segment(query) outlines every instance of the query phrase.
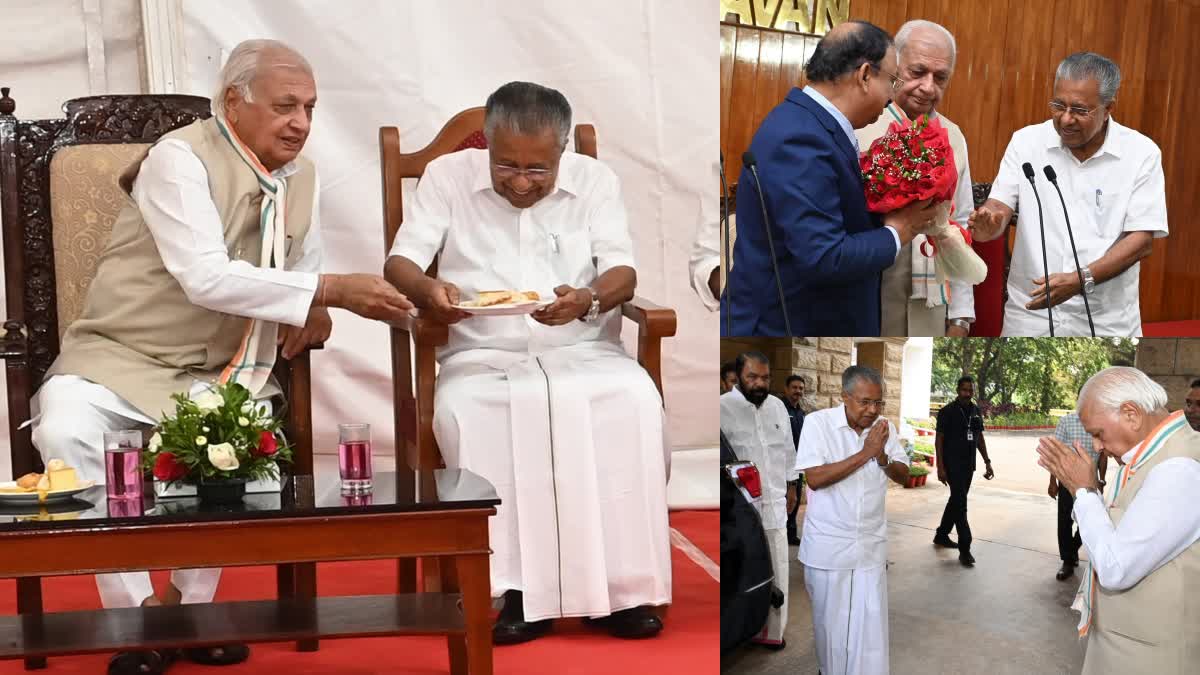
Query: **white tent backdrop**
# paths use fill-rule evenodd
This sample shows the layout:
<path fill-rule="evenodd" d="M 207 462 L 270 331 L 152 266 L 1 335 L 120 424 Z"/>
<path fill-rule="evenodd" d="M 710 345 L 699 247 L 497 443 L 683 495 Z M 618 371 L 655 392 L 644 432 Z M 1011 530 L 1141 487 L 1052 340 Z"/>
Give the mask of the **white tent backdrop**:
<path fill-rule="evenodd" d="M 719 421 L 713 383 L 717 360 L 717 317 L 702 308 L 689 287 L 687 261 L 696 226 L 716 211 L 716 163 L 718 144 L 718 68 L 714 22 L 693 0 L 633 0 L 578 2 L 523 0 L 500 3 L 452 3 L 409 0 L 296 1 L 188 0 L 182 1 L 184 74 L 176 83 L 180 92 L 211 96 L 223 60 L 235 44 L 247 38 L 270 37 L 290 43 L 305 54 L 315 69 L 319 101 L 305 154 L 316 162 L 322 178 L 321 211 L 329 272 L 381 271 L 384 257 L 377 134 L 380 125 L 398 126 L 404 150 L 421 148 L 453 113 L 480 104 L 498 85 L 521 78 L 561 89 L 573 106 L 576 122 L 593 123 L 597 129 L 599 156 L 621 177 L 639 266 L 639 294 L 678 311 L 678 334 L 664 345 L 664 374 L 671 443 L 676 450 L 714 446 Z M 0 44 L 1 84 L 13 86 L 20 116 L 57 116 L 61 100 L 91 93 L 139 91 L 138 38 L 143 37 L 136 0 L 105 1 L 98 16 L 92 0 L 6 2 L 7 43 Z M 377 450 L 389 453 L 392 448 L 390 370 L 387 327 L 336 310 L 333 338 L 314 358 L 314 405 L 317 452 L 332 452 L 337 422 L 364 421 L 374 425 Z M 102 30 L 104 67 L 97 72 L 95 35 Z M 626 339 L 632 348 L 635 328 L 626 322 Z M 13 16 L 29 30 L 11 30 Z M 90 19 L 92 51 L 87 50 Z"/>

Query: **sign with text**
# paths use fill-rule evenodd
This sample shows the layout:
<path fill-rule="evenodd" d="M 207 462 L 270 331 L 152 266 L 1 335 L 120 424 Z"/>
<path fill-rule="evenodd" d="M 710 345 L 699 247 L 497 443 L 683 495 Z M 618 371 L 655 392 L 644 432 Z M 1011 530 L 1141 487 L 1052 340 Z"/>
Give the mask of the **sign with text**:
<path fill-rule="evenodd" d="M 803 34 L 824 35 L 832 28 L 848 20 L 850 0 L 720 0 L 720 21 L 761 28 L 767 28 Z"/>

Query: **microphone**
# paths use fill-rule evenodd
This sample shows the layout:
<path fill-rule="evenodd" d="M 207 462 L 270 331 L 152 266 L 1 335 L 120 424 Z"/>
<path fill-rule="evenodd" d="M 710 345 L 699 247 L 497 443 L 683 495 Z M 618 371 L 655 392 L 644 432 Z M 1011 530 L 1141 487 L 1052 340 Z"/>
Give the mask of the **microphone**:
<path fill-rule="evenodd" d="M 1041 239 L 1041 245 L 1046 293 L 1045 292 L 1049 327 L 1050 337 L 1054 337 L 1054 331 L 1052 315 L 1052 309 L 1050 305 L 1049 288 L 1049 280 L 1043 211 L 1039 196 L 1034 179 L 1035 174 L 1031 164 L 1028 161 L 1021 166 L 1024 174 L 1032 186 L 1037 204 L 1039 216 L 1039 224 Z"/>
<path fill-rule="evenodd" d="M 770 255 L 787 337 L 792 335 L 789 317 L 773 240 L 772 225 L 767 209 L 757 168 L 756 158 L 752 152 L 746 151 L 742 156 L 744 167 L 750 171 L 754 179 L 757 194 L 759 198 Z"/>
<path fill-rule="evenodd" d="M 1073 238 L 1073 234 L 1065 202 L 1056 178 L 1056 173 L 1050 165 L 1046 165 L 1043 169 L 1045 175 L 1054 187 L 1059 197 L 1062 206 L 1070 243 L 1080 284 L 1080 294 L 1083 298 L 1089 326 L 1091 337 L 1095 337 L 1094 325 L 1086 291 L 1084 289 L 1084 280 L 1079 262 L 1077 250 Z"/>
<path fill-rule="evenodd" d="M 726 326 L 726 335 L 732 335 L 732 313 L 728 305 L 731 303 L 730 260 L 732 256 L 729 217 L 729 190 L 724 165 L 723 150 L 720 154 L 720 176 L 722 196 L 721 213 L 721 222 L 723 227 L 724 243 L 724 254 L 722 262 L 724 269 L 724 277 L 726 284 L 722 298 L 724 306 L 722 308 Z"/>

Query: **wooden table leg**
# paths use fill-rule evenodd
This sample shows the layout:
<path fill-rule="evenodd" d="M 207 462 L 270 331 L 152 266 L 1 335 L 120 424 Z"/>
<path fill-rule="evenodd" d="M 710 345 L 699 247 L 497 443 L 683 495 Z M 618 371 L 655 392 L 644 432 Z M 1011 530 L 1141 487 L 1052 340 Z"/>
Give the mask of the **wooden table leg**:
<path fill-rule="evenodd" d="M 313 599 L 317 597 L 316 563 L 294 563 L 293 570 L 296 597 Z M 319 640 L 314 638 L 296 641 L 297 651 L 306 652 L 311 652 L 319 650 Z"/>
<path fill-rule="evenodd" d="M 441 557 L 439 558 L 423 558 L 422 563 L 423 571 L 427 566 L 435 565 L 440 568 L 435 573 L 439 580 L 439 587 L 435 592 L 425 588 L 424 592 L 460 593 L 456 561 L 454 557 Z M 465 635 L 447 635 L 450 670 L 452 675 L 468 675 L 467 641 Z M 464 606 L 460 599 L 459 605 L 460 611 Z"/>
<path fill-rule="evenodd" d="M 40 577 L 23 577 L 16 579 L 17 593 L 17 613 L 23 615 L 39 615 L 43 613 Z M 43 669 L 48 665 L 45 657 L 26 657 L 24 661 L 24 668 L 28 670 Z"/>
<path fill-rule="evenodd" d="M 456 585 L 461 589 L 466 623 L 466 644 L 470 675 L 492 675 L 493 671 L 492 639 L 490 620 L 491 599 L 489 558 L 488 554 L 458 555 Z"/>

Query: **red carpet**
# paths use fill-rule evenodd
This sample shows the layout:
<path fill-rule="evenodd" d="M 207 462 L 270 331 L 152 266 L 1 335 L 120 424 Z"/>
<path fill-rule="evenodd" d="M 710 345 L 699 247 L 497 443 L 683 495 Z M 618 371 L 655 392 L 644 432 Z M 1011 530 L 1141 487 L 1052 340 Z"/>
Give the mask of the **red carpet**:
<path fill-rule="evenodd" d="M 1200 320 L 1143 323 L 1143 336 L 1148 337 L 1195 337 L 1200 336 Z"/>
<path fill-rule="evenodd" d="M 673 599 L 662 635 L 652 640 L 620 641 L 584 627 L 578 620 L 559 620 L 552 635 L 527 644 L 495 649 L 495 672 L 528 675 L 565 675 L 666 673 L 715 674 L 719 668 L 718 637 L 719 608 L 718 584 L 677 549 L 673 549 Z M 167 671 L 177 675 L 262 673 L 364 675 L 368 674 L 431 675 L 449 672 L 444 638 L 404 638 L 325 640 L 317 653 L 297 653 L 291 644 L 254 644 L 250 661 L 238 666 L 218 668 L 179 662 Z M 323 595 L 377 594 L 394 588 L 394 563 L 387 561 L 318 564 L 318 587 Z M 47 611 L 82 610 L 100 606 L 92 576 L 52 578 L 42 581 Z M 275 583 L 273 567 L 226 569 L 216 599 L 220 601 L 273 598 Z M 670 524 L 718 563 L 718 511 L 672 512 Z M 95 675 L 104 673 L 109 655 L 49 658 L 48 675 Z M 0 613 L 15 614 L 15 582 L 0 580 Z M 21 661 L 0 661 L 0 674 L 25 673 Z M 154 573 L 156 585 L 166 583 L 166 573 Z"/>

